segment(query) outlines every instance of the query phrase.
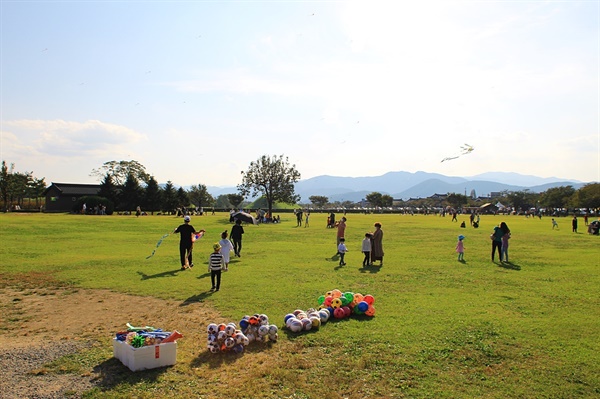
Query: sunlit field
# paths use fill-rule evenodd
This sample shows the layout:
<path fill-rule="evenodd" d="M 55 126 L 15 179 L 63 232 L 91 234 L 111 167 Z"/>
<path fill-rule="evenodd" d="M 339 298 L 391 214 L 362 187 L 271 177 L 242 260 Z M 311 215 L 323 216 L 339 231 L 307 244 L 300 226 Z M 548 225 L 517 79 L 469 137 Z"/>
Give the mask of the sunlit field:
<path fill-rule="evenodd" d="M 205 340 L 181 344 L 176 365 L 165 370 L 132 373 L 118 363 L 111 369 L 121 377 L 119 384 L 105 390 L 93 389 L 87 397 L 324 398 L 591 398 L 600 396 L 600 254 L 599 237 L 588 235 L 583 220 L 579 219 L 579 234 L 571 231 L 570 218 L 558 218 L 559 228 L 553 230 L 550 218 L 526 218 L 522 216 L 482 216 L 479 229 L 470 227 L 468 216 L 459 216 L 458 222 L 451 222 L 451 217 L 385 214 L 347 214 L 347 266 L 340 267 L 333 257 L 336 252 L 335 230 L 326 228 L 327 213 L 312 213 L 309 227 L 297 227 L 294 215 L 282 212 L 280 224 L 246 225 L 241 258 L 233 258 L 219 293 L 211 293 L 207 262 L 213 243 L 219 240 L 221 231 L 232 229 L 226 213 L 192 217 L 192 225 L 208 232 L 194 247 L 194 270 L 179 271 L 178 236 L 170 234 L 157 249 L 157 241 L 183 222 L 174 216 L 97 216 L 8 213 L 0 215 L 0 267 L 2 287 L 39 284 L 37 275 L 45 275 L 44 283 L 91 289 L 101 289 L 186 302 L 195 301 L 217 310 L 224 320 L 239 321 L 244 314 L 265 313 L 280 327 L 280 341 L 257 352 L 208 354 Z M 317 297 L 335 288 L 375 296 L 376 316 L 330 321 L 316 331 L 294 334 L 285 331 L 282 317 L 295 309 L 317 308 Z M 385 257 L 382 267 L 362 267 L 361 242 L 366 232 L 372 231 L 374 221 L 383 224 Z M 503 220 L 511 230 L 509 263 L 491 262 L 490 232 Z M 111 336 L 99 337 L 105 347 L 63 361 L 81 363 L 74 373 L 112 358 Z M 458 262 L 455 248 L 458 234 L 465 234 L 465 263 Z M 260 354 L 264 362 L 256 367 L 252 358 Z M 203 330 L 210 321 L 198 320 L 198 330 Z M 458 227 L 464 219 L 468 228 Z M 140 375 L 154 376 L 142 381 Z"/>

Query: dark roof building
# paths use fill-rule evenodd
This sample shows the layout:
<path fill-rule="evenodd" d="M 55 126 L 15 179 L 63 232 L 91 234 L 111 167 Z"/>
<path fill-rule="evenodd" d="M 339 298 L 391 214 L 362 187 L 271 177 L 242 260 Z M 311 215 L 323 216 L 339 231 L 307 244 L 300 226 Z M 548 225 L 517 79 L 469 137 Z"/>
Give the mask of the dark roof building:
<path fill-rule="evenodd" d="M 46 212 L 69 212 L 73 211 L 73 207 L 79 198 L 86 196 L 94 196 L 98 194 L 102 185 L 90 184 L 57 183 L 53 182 L 43 193 L 46 199 Z"/>

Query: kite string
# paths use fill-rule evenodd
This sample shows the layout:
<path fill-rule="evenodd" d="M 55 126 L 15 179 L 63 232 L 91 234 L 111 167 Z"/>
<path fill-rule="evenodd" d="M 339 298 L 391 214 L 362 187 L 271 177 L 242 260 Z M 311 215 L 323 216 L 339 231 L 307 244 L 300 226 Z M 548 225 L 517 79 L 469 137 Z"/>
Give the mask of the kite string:
<path fill-rule="evenodd" d="M 145 258 L 147 259 L 151 258 L 155 253 L 158 248 L 161 244 L 164 239 L 169 236 L 169 233 L 167 233 L 162 236 L 157 243 L 155 249 L 153 250 L 151 255 Z"/>

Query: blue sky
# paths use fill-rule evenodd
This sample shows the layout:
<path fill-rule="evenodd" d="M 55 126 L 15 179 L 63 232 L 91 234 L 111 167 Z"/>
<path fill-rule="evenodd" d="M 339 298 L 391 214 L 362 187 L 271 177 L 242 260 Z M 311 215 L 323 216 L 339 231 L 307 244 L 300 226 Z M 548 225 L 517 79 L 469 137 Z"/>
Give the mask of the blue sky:
<path fill-rule="evenodd" d="M 94 183 L 91 171 L 112 160 L 138 160 L 161 184 L 169 180 L 178 185 L 232 186 L 240 183 L 241 172 L 262 155 L 286 155 L 304 179 L 321 175 L 346 176 L 377 176 L 390 171 L 425 171 L 460 177 L 495 171 L 590 181 L 600 181 L 599 77 L 600 73 L 600 4 L 596 1 L 194 1 L 0 1 L 1 21 L 1 127 L 0 158 L 49 182 Z M 443 163 L 442 158 L 456 156 L 465 142 L 476 148 L 472 153 Z"/>

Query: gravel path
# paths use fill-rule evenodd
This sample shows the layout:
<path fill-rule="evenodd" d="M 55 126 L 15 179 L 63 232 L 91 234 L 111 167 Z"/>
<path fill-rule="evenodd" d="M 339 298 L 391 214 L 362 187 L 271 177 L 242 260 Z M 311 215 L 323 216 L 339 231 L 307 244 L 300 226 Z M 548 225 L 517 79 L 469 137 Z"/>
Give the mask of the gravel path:
<path fill-rule="evenodd" d="M 0 354 L 0 398 L 5 399 L 21 398 L 42 399 L 80 398 L 80 393 L 90 389 L 94 387 L 93 376 L 79 376 L 67 374 L 44 373 L 43 366 L 48 363 L 63 356 L 75 353 L 88 345 L 80 342 L 60 341 L 34 346 L 30 346 L 3 350 Z"/>

